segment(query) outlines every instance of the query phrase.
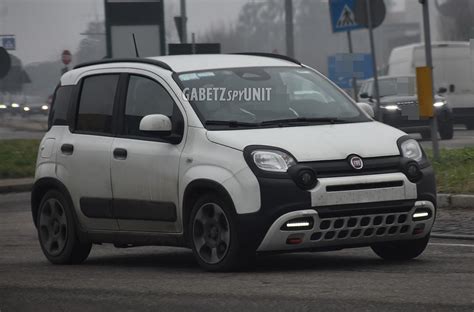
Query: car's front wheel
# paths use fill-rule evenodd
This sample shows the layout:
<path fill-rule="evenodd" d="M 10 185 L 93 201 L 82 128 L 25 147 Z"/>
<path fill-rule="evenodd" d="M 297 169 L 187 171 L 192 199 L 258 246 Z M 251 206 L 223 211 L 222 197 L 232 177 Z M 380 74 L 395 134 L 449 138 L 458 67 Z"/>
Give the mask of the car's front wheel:
<path fill-rule="evenodd" d="M 237 269 L 248 263 L 251 258 L 255 255 L 255 250 L 252 251 L 242 247 L 239 241 L 236 216 L 231 203 L 215 194 L 210 193 L 200 197 L 195 203 L 192 210 L 188 229 L 189 237 L 193 252 L 200 266 L 209 271 L 228 271 Z"/>
<path fill-rule="evenodd" d="M 399 261 L 410 260 L 417 257 L 423 253 L 427 246 L 429 241 L 429 234 L 426 237 L 418 239 L 413 240 L 393 242 L 381 243 L 371 246 L 372 250 L 380 257 L 386 260 Z"/>
<path fill-rule="evenodd" d="M 90 252 L 92 244 L 88 242 L 81 242 L 77 236 L 75 220 L 73 216 L 72 207 L 66 199 L 63 194 L 55 190 L 51 190 L 45 194 L 40 204 L 38 214 L 37 223 L 37 227 L 40 244 L 44 254 L 49 261 L 55 264 L 75 264 L 83 262 L 88 256 Z"/>

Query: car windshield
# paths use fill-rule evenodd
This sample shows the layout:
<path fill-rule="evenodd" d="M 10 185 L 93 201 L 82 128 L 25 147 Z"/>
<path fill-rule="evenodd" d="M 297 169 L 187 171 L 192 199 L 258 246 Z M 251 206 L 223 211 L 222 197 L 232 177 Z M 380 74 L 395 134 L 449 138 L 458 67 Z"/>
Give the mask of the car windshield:
<path fill-rule="evenodd" d="M 312 70 L 300 67 L 252 67 L 214 70 L 182 73 L 178 75 L 184 95 L 188 99 L 206 127 L 212 129 L 223 129 L 231 127 L 257 127 L 306 125 L 313 124 L 361 122 L 370 121 L 344 93 L 335 87 L 323 77 Z"/>
<path fill-rule="evenodd" d="M 379 80 L 379 84 L 380 94 L 381 97 L 388 96 L 403 95 L 407 95 L 411 96 L 416 94 L 416 85 L 414 77 L 397 77 L 395 78 L 386 78 Z"/>

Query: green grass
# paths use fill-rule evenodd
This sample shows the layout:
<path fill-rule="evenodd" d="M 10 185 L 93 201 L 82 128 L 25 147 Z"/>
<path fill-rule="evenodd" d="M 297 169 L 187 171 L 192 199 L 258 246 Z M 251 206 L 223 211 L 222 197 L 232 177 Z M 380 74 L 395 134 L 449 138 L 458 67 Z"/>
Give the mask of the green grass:
<path fill-rule="evenodd" d="M 435 169 L 438 188 L 438 192 L 445 193 L 474 194 L 474 147 L 469 148 L 441 150 L 441 158 L 439 162 L 434 161 L 430 150 L 427 151 L 428 156 L 431 160 Z M 12 178 L 33 177 L 35 168 L 36 157 L 38 149 L 39 140 L 0 140 L 0 179 Z"/>
<path fill-rule="evenodd" d="M 38 140 L 0 140 L 0 179 L 31 177 L 34 177 L 36 158 L 40 141 Z"/>
<path fill-rule="evenodd" d="M 473 146 L 468 148 L 458 149 L 442 149 L 440 152 L 440 161 L 435 161 L 434 162 L 431 149 L 427 151 L 428 156 L 431 160 L 435 170 L 439 194 L 440 193 L 474 194 L 474 150 Z"/>

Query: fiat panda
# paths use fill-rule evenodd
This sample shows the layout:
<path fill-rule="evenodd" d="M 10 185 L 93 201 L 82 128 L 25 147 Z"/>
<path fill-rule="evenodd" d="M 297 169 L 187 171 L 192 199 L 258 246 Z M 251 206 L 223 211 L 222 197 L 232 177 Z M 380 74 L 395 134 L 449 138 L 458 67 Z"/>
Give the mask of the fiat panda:
<path fill-rule="evenodd" d="M 407 260 L 419 256 L 427 246 L 436 211 L 436 193 L 433 169 L 420 145 L 401 131 L 373 120 L 373 112 L 367 104 L 355 102 L 319 72 L 293 59 L 279 55 L 255 54 L 187 55 L 129 59 L 109 59 L 79 65 L 63 75 L 55 92 L 49 118 L 49 129 L 42 140 L 38 153 L 34 186 L 31 197 L 31 210 L 43 253 L 50 262 L 57 264 L 81 263 L 87 258 L 93 244 L 111 243 L 118 247 L 154 245 L 191 248 L 198 263 L 208 271 L 232 270 L 247 264 L 259 253 L 336 250 L 346 248 L 370 246 L 379 257 L 390 260 Z"/>

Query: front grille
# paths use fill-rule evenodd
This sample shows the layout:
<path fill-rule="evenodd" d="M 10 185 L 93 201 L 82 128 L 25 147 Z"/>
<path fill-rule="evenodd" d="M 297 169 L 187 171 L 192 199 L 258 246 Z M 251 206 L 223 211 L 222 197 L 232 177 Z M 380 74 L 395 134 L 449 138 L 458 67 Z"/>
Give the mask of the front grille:
<path fill-rule="evenodd" d="M 410 220 L 408 213 L 392 213 L 390 214 L 385 214 L 365 216 L 351 216 L 326 219 L 321 219 L 320 223 L 315 225 L 315 231 L 311 236 L 312 241 L 348 240 L 352 239 L 363 238 L 389 236 L 400 234 L 405 234 L 409 233 L 411 229 Z"/>
<path fill-rule="evenodd" d="M 327 186 L 326 189 L 327 192 L 335 192 L 344 191 L 361 190 L 374 189 L 385 188 L 400 187 L 404 185 L 404 181 L 390 181 L 386 182 L 364 183 L 353 184 L 339 185 L 335 185 Z"/>
<path fill-rule="evenodd" d="M 318 178 L 350 176 L 377 174 L 400 172 L 400 168 L 401 156 L 388 156 L 390 157 L 363 158 L 364 166 L 361 170 L 356 170 L 352 167 L 347 159 L 327 161 L 307 162 L 302 162 L 301 164 L 312 168 L 317 174 Z"/>
<path fill-rule="evenodd" d="M 317 212 L 319 217 L 323 219 L 328 219 L 330 218 L 341 217 L 360 216 L 371 215 L 393 213 L 398 213 L 407 212 L 411 210 L 415 203 L 415 200 L 400 200 L 396 201 L 390 201 L 366 203 L 348 204 L 327 206 L 313 207 Z"/>

